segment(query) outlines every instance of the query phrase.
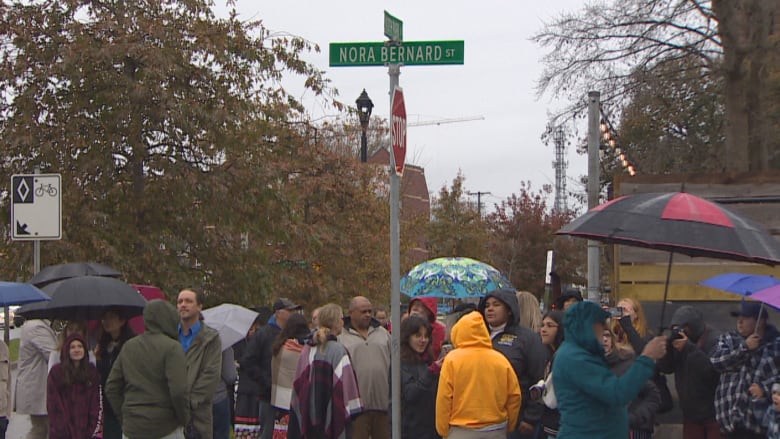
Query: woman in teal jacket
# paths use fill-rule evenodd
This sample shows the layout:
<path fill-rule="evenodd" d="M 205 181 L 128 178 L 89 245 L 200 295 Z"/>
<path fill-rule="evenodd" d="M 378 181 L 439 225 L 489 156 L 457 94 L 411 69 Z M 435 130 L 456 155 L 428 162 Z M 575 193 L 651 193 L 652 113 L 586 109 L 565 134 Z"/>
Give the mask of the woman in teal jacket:
<path fill-rule="evenodd" d="M 638 394 L 653 374 L 656 360 L 666 353 L 666 337 L 657 337 L 648 342 L 641 355 L 621 377 L 617 377 L 611 370 L 606 360 L 603 348 L 599 340 L 609 314 L 596 304 L 588 301 L 575 304 L 566 311 L 564 318 L 564 341 L 557 352 L 553 368 L 553 377 L 555 392 L 561 417 L 558 439 L 624 439 L 629 437 L 629 424 L 627 406 Z"/>

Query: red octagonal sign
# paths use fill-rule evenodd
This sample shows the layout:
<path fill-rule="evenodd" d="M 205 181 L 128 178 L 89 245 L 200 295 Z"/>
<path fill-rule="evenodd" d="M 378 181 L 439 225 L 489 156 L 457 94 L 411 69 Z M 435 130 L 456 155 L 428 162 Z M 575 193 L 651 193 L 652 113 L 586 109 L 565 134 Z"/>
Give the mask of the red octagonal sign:
<path fill-rule="evenodd" d="M 402 176 L 404 168 L 406 151 L 406 140 L 407 118 L 405 107 L 405 102 L 403 92 L 401 88 L 396 86 L 392 98 L 391 103 L 392 151 L 397 174 Z"/>

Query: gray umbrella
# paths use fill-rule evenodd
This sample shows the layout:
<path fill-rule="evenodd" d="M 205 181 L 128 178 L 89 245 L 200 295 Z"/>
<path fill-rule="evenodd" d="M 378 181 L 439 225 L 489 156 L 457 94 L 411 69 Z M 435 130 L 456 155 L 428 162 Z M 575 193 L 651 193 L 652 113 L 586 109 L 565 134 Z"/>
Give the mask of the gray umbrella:
<path fill-rule="evenodd" d="M 57 281 L 75 277 L 86 276 L 120 277 L 121 273 L 114 269 L 106 265 L 93 262 L 74 262 L 48 266 L 44 268 L 30 279 L 30 283 L 40 288 Z"/>
<path fill-rule="evenodd" d="M 63 280 L 48 284 L 41 289 L 53 298 L 50 302 L 25 305 L 18 309 L 17 313 L 28 319 L 41 318 L 71 320 L 88 320 L 99 319 L 106 309 L 114 309 L 123 316 L 127 318 L 142 314 L 147 300 L 132 286 L 120 280 L 108 277 L 92 276 L 82 276 Z"/>

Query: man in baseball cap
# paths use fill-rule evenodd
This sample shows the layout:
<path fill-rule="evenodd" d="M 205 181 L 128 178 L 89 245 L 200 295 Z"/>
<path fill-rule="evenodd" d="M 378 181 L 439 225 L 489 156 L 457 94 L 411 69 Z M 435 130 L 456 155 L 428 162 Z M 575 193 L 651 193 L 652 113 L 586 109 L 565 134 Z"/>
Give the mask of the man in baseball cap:
<path fill-rule="evenodd" d="M 731 311 L 730 314 L 733 317 L 742 317 L 755 319 L 756 321 L 761 320 L 765 320 L 768 318 L 767 309 L 759 302 L 754 302 L 742 301 L 740 309 Z"/>
<path fill-rule="evenodd" d="M 758 418 L 755 406 L 751 402 L 753 392 L 750 388 L 755 379 L 756 372 L 767 348 L 774 345 L 774 340 L 780 335 L 774 326 L 767 324 L 767 313 L 759 302 L 747 301 L 743 300 L 739 310 L 732 311 L 731 315 L 737 318 L 736 330 L 721 335 L 715 348 L 709 357 L 713 366 L 720 374 L 715 401 L 716 417 L 724 437 L 731 439 L 750 439 L 766 437 L 767 431 Z"/>
<path fill-rule="evenodd" d="M 276 311 L 283 310 L 294 311 L 301 310 L 302 306 L 296 304 L 289 299 L 285 298 L 280 298 L 273 304 L 273 310 L 276 315 Z M 278 321 L 278 316 L 277 319 Z M 279 325 L 282 326 L 284 325 Z"/>

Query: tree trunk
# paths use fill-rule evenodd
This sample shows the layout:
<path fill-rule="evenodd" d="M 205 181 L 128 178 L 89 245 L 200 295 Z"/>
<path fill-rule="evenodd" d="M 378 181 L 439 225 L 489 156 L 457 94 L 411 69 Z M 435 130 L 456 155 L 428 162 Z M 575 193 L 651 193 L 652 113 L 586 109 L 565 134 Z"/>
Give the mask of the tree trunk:
<path fill-rule="evenodd" d="M 770 145 L 774 144 L 773 123 L 767 115 L 767 104 L 770 96 L 767 66 L 767 61 L 775 50 L 770 36 L 773 32 L 774 18 L 779 0 L 712 0 L 712 8 L 719 21 L 718 30 L 722 43 L 724 55 L 722 68 L 725 88 L 725 132 L 726 138 L 724 162 L 727 170 L 736 172 L 765 170 L 769 168 Z"/>

